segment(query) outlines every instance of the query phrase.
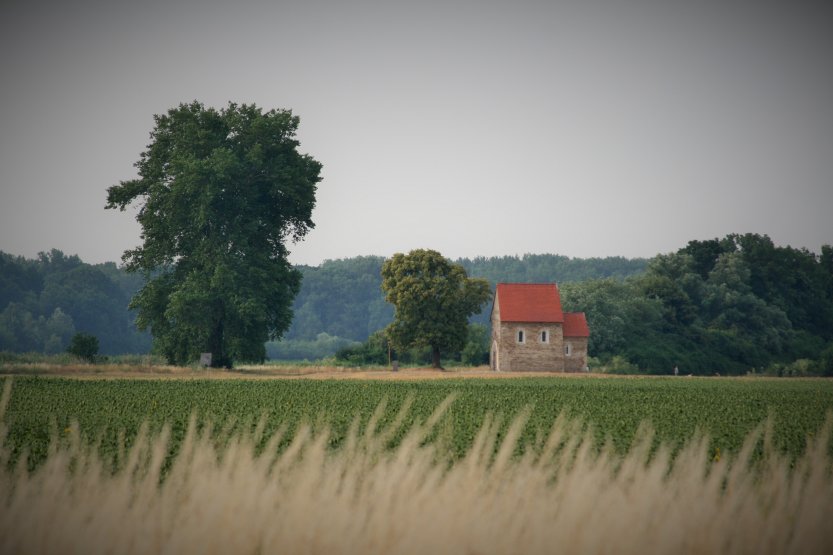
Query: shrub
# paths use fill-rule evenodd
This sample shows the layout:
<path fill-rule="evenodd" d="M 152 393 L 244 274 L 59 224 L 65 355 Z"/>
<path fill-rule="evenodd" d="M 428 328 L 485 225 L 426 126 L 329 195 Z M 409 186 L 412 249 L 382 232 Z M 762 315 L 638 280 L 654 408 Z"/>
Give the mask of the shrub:
<path fill-rule="evenodd" d="M 280 341 L 273 341 L 266 343 L 267 357 L 271 360 L 320 360 L 332 356 L 340 350 L 357 346 L 360 343 L 323 332 L 318 334 L 314 340 L 296 339 L 284 339 Z"/>
<path fill-rule="evenodd" d="M 624 357 L 619 355 L 614 355 L 604 368 L 604 372 L 615 374 L 634 374 L 639 373 L 639 368 Z"/>
<path fill-rule="evenodd" d="M 365 343 L 346 347 L 338 350 L 335 354 L 335 359 L 340 363 L 344 363 L 352 365 L 386 365 L 388 362 L 388 342 L 383 331 L 378 331 L 371 335 Z"/>
<path fill-rule="evenodd" d="M 73 336 L 67 349 L 67 352 L 90 363 L 94 362 L 99 350 L 99 343 L 98 338 L 90 334 L 79 332 Z"/>
<path fill-rule="evenodd" d="M 815 360 L 805 358 L 801 358 L 788 363 L 780 362 L 774 362 L 765 368 L 764 374 L 768 376 L 774 376 L 792 378 L 799 378 L 809 376 L 830 376 L 830 370 L 825 368 L 825 353 L 828 353 L 828 363 L 833 362 L 833 350 L 829 349 L 822 353 L 821 359 Z"/>
<path fill-rule="evenodd" d="M 820 375 L 828 377 L 833 377 L 833 343 L 831 343 L 821 354 L 818 360 L 817 369 Z"/>
<path fill-rule="evenodd" d="M 461 360 L 464 364 L 472 366 L 477 366 L 489 364 L 490 353 L 489 338 L 489 331 L 487 327 L 481 324 L 469 324 L 468 335 L 467 341 L 461 353 Z"/>
<path fill-rule="evenodd" d="M 813 375 L 817 374 L 815 361 L 808 359 L 798 359 L 787 366 L 786 371 L 787 369 L 786 375 L 790 376 L 801 377 Z"/>

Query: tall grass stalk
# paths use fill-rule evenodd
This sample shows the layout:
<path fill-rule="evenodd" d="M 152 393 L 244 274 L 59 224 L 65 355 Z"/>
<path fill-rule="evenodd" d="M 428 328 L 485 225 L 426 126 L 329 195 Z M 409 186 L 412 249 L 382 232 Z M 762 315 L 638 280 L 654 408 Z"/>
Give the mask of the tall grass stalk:
<path fill-rule="evenodd" d="M 218 432 L 192 424 L 176 457 L 167 463 L 168 431 L 153 436 L 145 431 L 117 461 L 102 459 L 95 446 L 84 443 L 76 426 L 54 440 L 48 459 L 31 472 L 21 460 L 10 470 L 3 415 L 11 386 L 7 381 L 0 412 L 0 553 L 467 553 L 832 553 L 833 539 L 829 519 L 833 511 L 833 483 L 828 452 L 831 422 L 809 444 L 805 454 L 795 462 L 775 451 L 764 428 L 749 436 L 741 452 L 715 460 L 705 437 L 694 438 L 672 457 L 670 448 L 651 449 L 652 435 L 646 427 L 624 457 L 608 449 L 596 450 L 577 424 L 561 418 L 537 447 L 518 456 L 515 448 L 524 420 L 519 416 L 499 440 L 500 420 L 487 418 L 465 458 L 449 465 L 440 440 L 426 441 L 450 398 L 427 422 L 415 424 L 397 447 L 389 448 L 395 431 L 407 421 L 407 402 L 392 425 L 380 428 L 381 407 L 363 434 L 354 426 L 344 446 L 334 451 L 328 446 L 329 434 L 302 425 L 286 448 L 278 449 L 283 434 L 264 439 L 262 430 L 218 438 Z"/>

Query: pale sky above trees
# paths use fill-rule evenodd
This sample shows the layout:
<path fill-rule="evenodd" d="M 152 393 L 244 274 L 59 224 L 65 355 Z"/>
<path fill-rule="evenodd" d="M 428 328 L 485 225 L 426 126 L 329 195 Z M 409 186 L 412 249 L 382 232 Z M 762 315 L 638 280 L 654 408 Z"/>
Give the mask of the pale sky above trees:
<path fill-rule="evenodd" d="M 769 234 L 777 244 L 814 249 L 833 241 L 833 75 L 829 68 L 833 45 L 833 11 L 825 3 L 806 1 L 577 0 L 565 1 L 335 1 L 59 1 L 10 0 L 0 10 L 0 250 L 29 257 L 54 247 L 90 262 L 117 261 L 123 251 L 139 245 L 139 228 L 130 214 L 104 210 L 107 187 L 136 176 L 133 165 L 148 142 L 154 115 L 195 99 L 212 106 L 253 102 L 265 109 L 290 108 L 300 117 L 300 149 L 324 164 L 312 232 L 291 250 L 294 263 L 316 264 L 325 259 L 433 248 L 450 257 L 551 252 L 571 256 L 650 256 L 682 247 L 689 241 L 747 232 Z"/>

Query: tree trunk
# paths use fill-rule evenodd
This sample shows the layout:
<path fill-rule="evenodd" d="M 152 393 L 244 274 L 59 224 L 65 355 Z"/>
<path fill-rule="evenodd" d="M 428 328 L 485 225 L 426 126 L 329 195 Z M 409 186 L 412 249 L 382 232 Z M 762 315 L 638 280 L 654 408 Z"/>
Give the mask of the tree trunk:
<path fill-rule="evenodd" d="M 224 324 L 222 319 L 220 319 L 213 331 L 209 340 L 209 348 L 212 355 L 212 359 L 211 366 L 217 368 L 231 368 L 231 362 L 224 350 L 224 343 L 223 339 L 224 331 Z"/>
<path fill-rule="evenodd" d="M 440 355 L 440 351 L 439 347 L 433 346 L 432 349 L 432 363 L 434 369 L 445 370 L 441 365 Z"/>

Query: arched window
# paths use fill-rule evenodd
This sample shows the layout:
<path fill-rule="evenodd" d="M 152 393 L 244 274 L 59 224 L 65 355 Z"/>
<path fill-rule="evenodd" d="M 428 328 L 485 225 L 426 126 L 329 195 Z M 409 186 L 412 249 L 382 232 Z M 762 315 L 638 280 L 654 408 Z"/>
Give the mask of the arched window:
<path fill-rule="evenodd" d="M 525 337 L 524 330 L 518 330 L 517 333 L 517 342 L 521 344 L 525 342 Z"/>
<path fill-rule="evenodd" d="M 549 343 L 549 337 L 548 330 L 542 330 L 540 333 L 540 342 L 543 343 Z"/>
<path fill-rule="evenodd" d="M 565 355 L 567 356 L 571 356 L 572 352 L 571 343 L 565 343 Z"/>

